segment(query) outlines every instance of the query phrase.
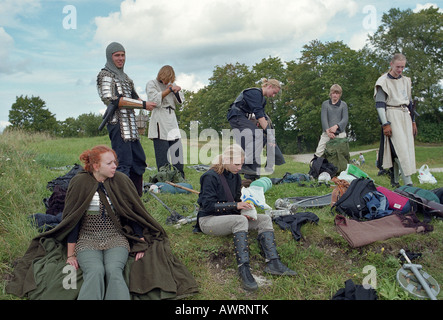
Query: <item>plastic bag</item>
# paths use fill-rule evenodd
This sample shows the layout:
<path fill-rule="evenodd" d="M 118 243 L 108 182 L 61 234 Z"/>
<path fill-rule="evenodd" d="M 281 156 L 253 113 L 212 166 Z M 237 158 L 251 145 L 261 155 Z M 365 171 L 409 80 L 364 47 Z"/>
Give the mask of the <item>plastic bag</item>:
<path fill-rule="evenodd" d="M 426 183 L 436 184 L 437 182 L 437 181 L 433 175 L 431 173 L 427 164 L 425 164 L 419 169 L 419 173 L 418 178 L 421 184 Z"/>
<path fill-rule="evenodd" d="M 352 175 L 358 178 L 369 178 L 368 174 L 363 171 L 359 168 L 351 164 L 348 164 L 347 169 L 347 173 Z"/>
<path fill-rule="evenodd" d="M 243 209 L 241 210 L 241 214 L 251 218 L 253 220 L 257 220 L 257 212 L 255 207 L 251 208 L 253 209 Z"/>
<path fill-rule="evenodd" d="M 271 209 L 271 207 L 270 206 L 266 204 L 264 193 L 264 189 L 261 187 L 255 186 L 251 186 L 247 188 L 242 188 L 242 192 L 241 199 L 244 202 L 248 202 L 248 201 L 252 203 L 257 207 L 259 207 L 266 210 L 267 209 Z"/>
<path fill-rule="evenodd" d="M 319 183 L 320 182 L 323 182 L 328 183 L 331 179 L 331 178 L 330 174 L 326 172 L 321 172 L 318 178 Z"/>

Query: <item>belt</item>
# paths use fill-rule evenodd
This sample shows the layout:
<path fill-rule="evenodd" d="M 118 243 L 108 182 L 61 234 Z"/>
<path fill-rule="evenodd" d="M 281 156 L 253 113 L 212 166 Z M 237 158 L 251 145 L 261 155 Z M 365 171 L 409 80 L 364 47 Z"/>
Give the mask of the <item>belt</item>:
<path fill-rule="evenodd" d="M 244 110 L 237 106 L 233 105 L 232 104 L 231 109 L 232 109 L 241 111 L 248 120 L 255 119 L 255 114 L 253 113 L 249 113 L 244 111 Z"/>
<path fill-rule="evenodd" d="M 164 108 L 169 110 L 169 114 L 171 114 L 171 110 L 175 111 L 175 109 L 171 106 L 166 106 L 168 107 L 164 107 Z"/>
<path fill-rule="evenodd" d="M 396 108 L 409 108 L 408 105 L 403 104 L 403 105 L 394 106 L 390 105 L 387 105 L 387 107 Z"/>

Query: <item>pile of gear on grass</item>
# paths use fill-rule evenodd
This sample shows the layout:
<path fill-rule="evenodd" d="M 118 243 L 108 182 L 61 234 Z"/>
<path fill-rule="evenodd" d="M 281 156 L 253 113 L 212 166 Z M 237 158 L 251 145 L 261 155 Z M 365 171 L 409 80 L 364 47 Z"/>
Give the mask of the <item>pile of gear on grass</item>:
<path fill-rule="evenodd" d="M 333 191 L 327 195 L 308 197 L 293 197 L 277 199 L 275 203 L 275 209 L 267 212 L 282 229 L 289 229 L 297 241 L 302 238 L 300 231 L 301 225 L 308 221 L 318 223 L 318 217 L 310 212 L 304 212 L 308 208 L 330 206 L 332 214 L 336 214 L 334 220 L 336 229 L 352 248 L 362 247 L 371 243 L 414 233 L 425 233 L 433 231 L 433 227 L 430 223 L 432 219 L 443 219 L 443 188 L 428 190 L 411 186 L 397 186 L 393 191 L 378 185 L 363 171 L 350 160 L 348 140 L 336 138 L 328 143 L 323 157 L 315 157 L 311 160 L 309 175 L 313 178 L 326 183 L 333 182 Z M 399 259 L 405 262 L 396 275 L 397 280 L 401 287 L 414 296 L 421 298 L 428 298 L 435 300 L 440 291 L 440 287 L 434 278 L 424 271 L 421 265 L 413 264 L 411 260 L 422 255 L 402 250 L 399 254 Z M 377 299 L 377 293 L 373 288 L 361 285 L 356 285 L 350 280 L 346 280 L 344 288 L 340 289 L 331 299 L 336 300 L 372 300 Z M 423 165 L 420 169 L 418 176 L 420 183 L 438 183 L 432 175 L 427 165 Z M 417 218 L 417 213 L 423 214 L 423 222 Z"/>
<path fill-rule="evenodd" d="M 323 157 L 314 156 L 310 163 L 310 169 L 308 177 L 322 183 L 330 184 L 333 189 L 331 193 L 322 196 L 292 197 L 277 199 L 275 203 L 275 209 L 266 211 L 281 228 L 291 230 L 296 241 L 301 240 L 300 225 L 308 221 L 318 223 L 318 217 L 310 212 L 300 212 L 310 208 L 330 206 L 332 214 L 336 214 L 334 221 L 337 230 L 347 241 L 351 247 L 355 248 L 392 237 L 415 232 L 429 232 L 434 230 L 429 223 L 433 217 L 443 219 L 443 188 L 428 190 L 411 186 L 400 186 L 392 191 L 386 188 L 375 184 L 374 180 L 358 167 L 351 163 L 349 149 L 348 138 L 337 138 L 328 142 Z M 420 182 L 436 183 L 436 181 L 429 178 L 430 173 L 428 166 L 423 166 L 419 171 Z M 422 213 L 424 217 L 422 222 L 418 219 L 416 213 Z"/>

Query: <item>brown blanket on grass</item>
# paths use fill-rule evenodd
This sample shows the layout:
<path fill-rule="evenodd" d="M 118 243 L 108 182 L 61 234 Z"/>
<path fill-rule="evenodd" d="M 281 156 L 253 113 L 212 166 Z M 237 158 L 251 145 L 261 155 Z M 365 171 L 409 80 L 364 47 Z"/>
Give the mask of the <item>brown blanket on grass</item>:
<path fill-rule="evenodd" d="M 350 219 L 341 215 L 336 215 L 334 223 L 335 221 L 336 230 L 344 237 L 351 247 L 356 248 L 378 241 L 385 240 L 394 237 L 399 237 L 407 234 L 433 231 L 433 227 L 419 221 L 414 214 L 410 214 L 406 215 L 394 212 L 393 214 L 377 219 L 366 221 L 359 221 Z"/>

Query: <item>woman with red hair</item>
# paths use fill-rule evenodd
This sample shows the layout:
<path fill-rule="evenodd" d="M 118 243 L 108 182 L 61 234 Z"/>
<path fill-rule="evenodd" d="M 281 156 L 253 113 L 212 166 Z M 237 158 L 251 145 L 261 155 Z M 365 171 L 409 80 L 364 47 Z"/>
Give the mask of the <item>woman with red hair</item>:
<path fill-rule="evenodd" d="M 123 271 L 130 251 L 129 242 L 124 235 L 119 232 L 118 227 L 120 216 L 115 215 L 116 223 L 111 217 L 103 201 L 109 201 L 109 197 L 105 200 L 101 200 L 97 189 L 92 199 L 85 215 L 70 233 L 67 240 L 67 263 L 76 268 L 82 267 L 84 281 L 78 299 L 96 300 L 105 298 L 110 299 L 129 299 L 129 291 L 123 277 Z M 118 163 L 115 151 L 106 146 L 96 146 L 90 150 L 86 150 L 80 155 L 80 159 L 84 164 L 84 169 L 95 178 L 101 188 L 104 181 L 114 177 Z M 131 222 L 132 227 L 143 242 L 142 228 L 135 222 Z M 145 252 L 141 251 L 136 254 L 135 262 L 144 256 Z"/>
<path fill-rule="evenodd" d="M 72 178 L 68 187 L 62 221 L 57 227 L 34 238 L 26 254 L 19 262 L 14 271 L 14 279 L 7 285 L 6 292 L 21 296 L 26 296 L 30 299 L 88 299 L 92 300 L 111 299 L 164 299 L 177 298 L 197 292 L 197 284 L 187 269 L 171 252 L 168 236 L 162 227 L 147 211 L 134 185 L 127 175 L 116 170 L 117 166 L 116 152 L 106 146 L 97 146 L 83 152 L 80 157 L 85 169 Z M 73 274 L 66 276 L 67 264 Z"/>

